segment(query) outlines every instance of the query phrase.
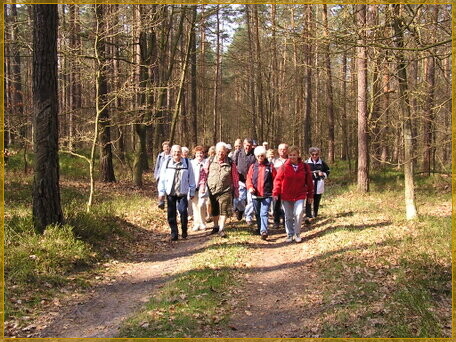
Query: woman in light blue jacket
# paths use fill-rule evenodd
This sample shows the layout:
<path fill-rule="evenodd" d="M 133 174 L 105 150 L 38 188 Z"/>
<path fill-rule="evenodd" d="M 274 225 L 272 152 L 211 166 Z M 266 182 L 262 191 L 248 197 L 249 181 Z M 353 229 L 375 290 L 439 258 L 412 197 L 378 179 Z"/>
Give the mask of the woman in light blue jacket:
<path fill-rule="evenodd" d="M 158 187 L 159 199 L 163 201 L 166 195 L 167 204 L 167 217 L 171 232 L 171 240 L 174 241 L 178 240 L 177 215 L 178 210 L 181 220 L 182 238 L 187 239 L 188 217 L 188 198 L 193 199 L 195 192 L 195 180 L 192 166 L 187 158 L 182 158 L 182 150 L 180 145 L 173 145 L 171 149 L 171 158 L 167 159 L 162 165 L 160 172 Z"/>

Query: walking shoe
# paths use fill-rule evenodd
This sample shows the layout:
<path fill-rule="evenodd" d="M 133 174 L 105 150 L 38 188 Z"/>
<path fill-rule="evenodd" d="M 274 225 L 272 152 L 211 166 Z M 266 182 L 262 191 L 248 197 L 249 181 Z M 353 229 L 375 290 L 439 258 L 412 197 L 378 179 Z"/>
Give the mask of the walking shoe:
<path fill-rule="evenodd" d="M 305 218 L 304 222 L 306 223 L 304 224 L 310 225 L 311 224 L 311 220 L 309 218 Z"/>
<path fill-rule="evenodd" d="M 219 232 L 219 227 L 214 227 L 210 233 L 210 235 L 211 235 L 215 234 Z"/>
<path fill-rule="evenodd" d="M 187 231 L 183 231 L 185 232 L 182 232 L 182 238 L 185 239 L 186 239 L 188 235 Z"/>
<path fill-rule="evenodd" d="M 245 212 L 241 211 L 240 211 L 236 209 L 236 217 L 238 221 L 242 220 L 243 214 Z"/>
<path fill-rule="evenodd" d="M 268 233 L 265 231 L 261 233 L 261 238 L 262 240 L 266 240 L 268 236 Z"/>
<path fill-rule="evenodd" d="M 202 223 L 199 227 L 200 230 L 205 231 L 206 230 L 206 226 L 203 224 Z"/>
<path fill-rule="evenodd" d="M 286 242 L 291 243 L 293 240 L 293 236 L 289 236 L 286 238 Z"/>
<path fill-rule="evenodd" d="M 199 230 L 199 226 L 193 226 L 192 231 L 198 231 Z"/>
<path fill-rule="evenodd" d="M 226 233 L 222 230 L 218 232 L 218 235 L 221 237 L 226 237 Z"/>
<path fill-rule="evenodd" d="M 170 237 L 170 241 L 177 241 L 178 240 L 178 236 L 171 235 L 173 236 Z"/>
<path fill-rule="evenodd" d="M 295 234 L 294 239 L 296 243 L 300 243 L 302 240 L 302 238 L 300 236 L 296 235 Z"/>

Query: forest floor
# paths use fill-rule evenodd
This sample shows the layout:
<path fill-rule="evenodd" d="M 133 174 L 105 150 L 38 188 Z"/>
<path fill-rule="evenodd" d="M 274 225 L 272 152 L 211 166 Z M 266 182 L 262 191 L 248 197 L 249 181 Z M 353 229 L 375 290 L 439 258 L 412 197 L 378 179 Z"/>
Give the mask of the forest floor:
<path fill-rule="evenodd" d="M 418 234 L 416 226 L 397 226 L 383 216 L 375 217 L 364 217 L 362 213 L 335 210 L 330 213 L 327 205 L 323 205 L 323 216 L 309 226 L 303 226 L 302 243 L 286 243 L 283 229 L 272 231 L 268 240 L 264 241 L 253 235 L 244 241 L 248 252 L 242 255 L 235 285 L 227 289 L 225 308 L 231 313 L 228 318 L 217 324 L 200 322 L 201 327 L 183 337 L 274 337 L 397 336 L 403 327 L 393 327 L 395 315 L 391 312 L 397 305 L 400 284 L 394 280 L 402 274 L 398 242 Z M 36 321 L 37 330 L 28 337 L 116 337 L 127 318 L 133 315 L 167 284 L 192 268 L 192 258 L 212 244 L 230 241 L 230 235 L 237 235 L 227 227 L 228 238 L 208 236 L 206 232 L 192 232 L 187 240 L 166 242 L 167 228 L 164 224 L 160 235 L 148 234 L 146 229 L 136 240 L 141 243 L 126 260 L 107 264 L 105 273 L 100 276 L 99 284 L 82 294 L 71 294 L 56 307 L 51 308 Z M 446 294 L 437 294 L 430 301 L 435 324 L 440 325 L 440 337 L 450 337 L 451 304 L 449 295 L 450 282 L 443 284 Z M 451 204 L 447 202 L 429 209 L 438 215 L 451 216 Z M 228 226 L 239 226 L 250 234 L 253 228 L 233 220 Z M 419 335 L 420 326 L 415 326 L 410 333 Z M 160 252 L 148 247 L 158 243 L 161 247 Z M 142 321 L 133 324 L 147 327 L 150 323 Z M 333 269 L 327 264 L 333 262 L 337 267 Z M 332 236 L 339 230 L 343 235 Z M 369 229 L 372 233 L 362 232 Z"/>
<path fill-rule="evenodd" d="M 121 208 L 122 215 L 115 216 L 115 222 L 129 235 L 128 239 L 114 237 L 117 251 L 90 271 L 78 273 L 70 272 L 70 280 L 59 287 L 36 305 L 25 310 L 25 315 L 13 310 L 5 322 L 5 337 L 22 337 L 86 338 L 93 337 L 276 337 L 451 337 L 451 191 L 446 181 L 436 185 L 422 184 L 422 193 L 416 196 L 421 219 L 413 222 L 404 221 L 402 197 L 393 184 L 376 188 L 369 194 L 361 195 L 343 184 L 331 183 L 329 192 L 323 196 L 320 217 L 311 224 L 302 226 L 302 243 L 286 243 L 284 229 L 271 230 L 267 242 L 253 234 L 254 227 L 230 217 L 226 230 L 227 238 L 209 235 L 211 224 L 205 232 L 190 232 L 189 239 L 170 242 L 165 212 L 157 209 L 152 189 L 134 190 L 123 183 L 104 187 L 98 185 L 99 199 L 110 200 Z M 16 311 L 27 301 L 38 301 L 30 296 L 9 291 L 6 296 L 7 304 Z M 78 185 L 67 181 L 63 191 L 80 191 Z M 78 278 L 84 278 L 83 286 L 75 286 Z M 20 209 L 25 212 L 26 203 Z M 13 220 L 7 215 L 5 221 Z"/>

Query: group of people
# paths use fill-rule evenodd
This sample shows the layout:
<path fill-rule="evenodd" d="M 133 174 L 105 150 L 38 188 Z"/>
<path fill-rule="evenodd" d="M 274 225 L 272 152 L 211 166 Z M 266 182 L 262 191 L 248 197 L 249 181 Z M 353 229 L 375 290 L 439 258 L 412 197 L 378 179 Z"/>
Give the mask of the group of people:
<path fill-rule="evenodd" d="M 314 146 L 309 149 L 309 158 L 303 161 L 299 148 L 282 143 L 278 146 L 276 158 L 274 149 L 269 149 L 266 142 L 259 146 L 251 139 L 236 140 L 233 150 L 230 144 L 220 142 L 208 149 L 207 154 L 202 146 L 196 146 L 193 151 L 193 160 L 189 156 L 189 149 L 178 145 L 171 146 L 166 140 L 162 145 L 163 150 L 157 157 L 154 173 L 157 185 L 160 208 L 164 209 L 166 202 L 168 222 L 171 230 L 171 240 L 175 241 L 179 239 L 178 224 L 178 214 L 180 218 L 182 239 L 187 238 L 189 215 L 193 216 L 193 231 L 205 230 L 208 213 L 215 224 L 209 234 L 226 235 L 224 230 L 227 217 L 234 213 L 239 221 L 243 219 L 250 225 L 256 218 L 256 233 L 266 240 L 269 234 L 268 221 L 271 208 L 274 220 L 274 228 L 279 228 L 283 220 L 288 242 L 302 242 L 300 234 L 303 221 L 307 224 L 317 217 L 321 197 L 324 190 L 324 181 L 330 173 L 329 166 L 320 158 L 320 149 Z"/>

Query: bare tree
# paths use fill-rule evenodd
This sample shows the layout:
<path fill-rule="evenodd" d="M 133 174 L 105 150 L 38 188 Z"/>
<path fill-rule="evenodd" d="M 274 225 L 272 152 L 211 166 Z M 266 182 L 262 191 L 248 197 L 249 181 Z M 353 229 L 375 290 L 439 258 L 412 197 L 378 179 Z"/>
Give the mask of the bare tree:
<path fill-rule="evenodd" d="M 357 84 L 358 126 L 358 163 L 357 186 L 358 190 L 362 192 L 369 192 L 369 180 L 368 176 L 369 172 L 368 159 L 368 146 L 367 123 L 367 59 L 365 31 L 366 25 L 366 5 L 355 5 L 357 21 L 357 23 L 359 30 L 358 34 L 359 36 L 356 51 L 357 78 L 358 86 Z"/>

